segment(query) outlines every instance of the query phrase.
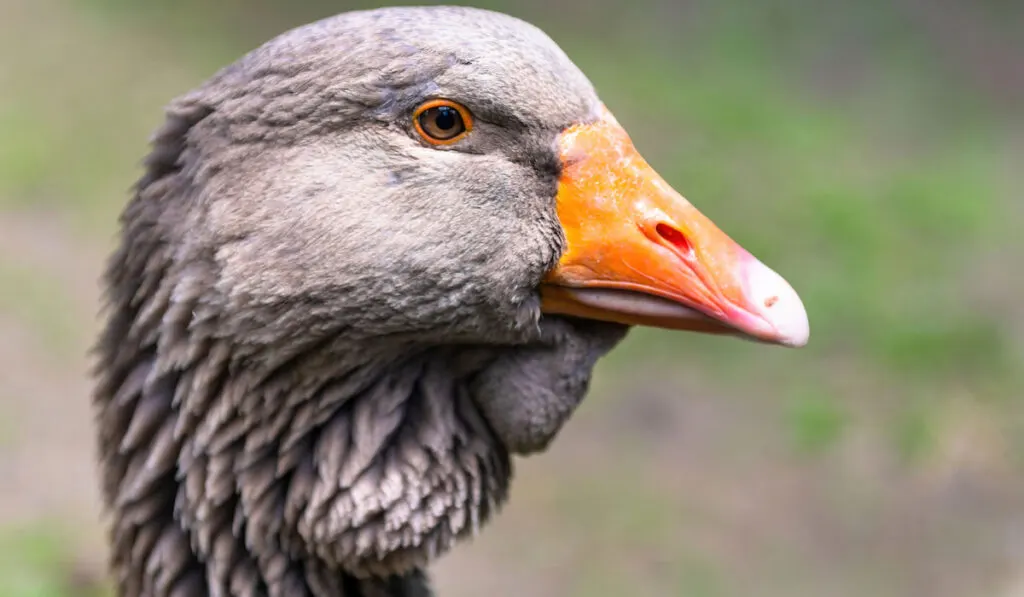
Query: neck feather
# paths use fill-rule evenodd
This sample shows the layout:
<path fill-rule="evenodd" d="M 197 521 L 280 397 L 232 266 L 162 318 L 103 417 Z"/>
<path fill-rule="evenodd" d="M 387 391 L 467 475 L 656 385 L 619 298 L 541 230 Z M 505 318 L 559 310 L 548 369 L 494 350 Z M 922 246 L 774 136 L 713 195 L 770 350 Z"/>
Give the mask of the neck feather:
<path fill-rule="evenodd" d="M 215 325 L 195 325 L 191 296 L 180 287 L 164 290 L 165 280 L 147 301 L 129 301 L 117 309 L 99 349 L 101 381 L 97 396 L 105 500 L 112 515 L 113 563 L 122 595 L 177 595 L 179 591 L 213 595 L 296 595 L 327 596 L 427 594 L 422 567 L 465 535 L 474 533 L 505 500 L 511 472 L 510 456 L 472 400 L 470 385 L 474 376 L 491 361 L 487 350 L 447 348 L 383 351 L 341 350 L 339 339 L 317 342 L 275 359 L 237 360 L 231 340 L 214 336 Z"/>

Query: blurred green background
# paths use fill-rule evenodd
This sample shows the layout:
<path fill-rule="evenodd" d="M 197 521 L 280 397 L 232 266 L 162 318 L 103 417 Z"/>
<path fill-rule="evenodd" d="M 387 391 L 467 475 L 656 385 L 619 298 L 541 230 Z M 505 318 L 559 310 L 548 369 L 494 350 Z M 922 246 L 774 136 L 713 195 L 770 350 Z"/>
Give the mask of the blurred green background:
<path fill-rule="evenodd" d="M 511 503 L 486 533 L 444 559 L 435 569 L 440 595 L 642 596 L 1021 597 L 1024 587 L 1024 3 L 941 0 L 780 1 L 644 0 L 482 0 L 476 4 L 509 12 L 542 26 L 581 65 L 652 165 L 729 234 L 789 279 L 804 298 L 812 323 L 812 344 L 798 352 L 715 338 L 639 330 L 599 368 L 592 394 L 548 454 L 520 462 Z M 0 0 L 0 597 L 102 595 L 104 556 L 93 463 L 87 351 L 96 330 L 97 275 L 112 244 L 116 220 L 164 104 L 264 40 L 295 25 L 367 4 L 336 1 Z"/>

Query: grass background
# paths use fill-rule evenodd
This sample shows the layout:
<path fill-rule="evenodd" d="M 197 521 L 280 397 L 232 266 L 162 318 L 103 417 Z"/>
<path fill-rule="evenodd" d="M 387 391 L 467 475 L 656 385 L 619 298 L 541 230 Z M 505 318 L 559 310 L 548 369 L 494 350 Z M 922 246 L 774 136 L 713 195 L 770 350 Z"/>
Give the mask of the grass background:
<path fill-rule="evenodd" d="M 443 560 L 435 570 L 441 594 L 780 596 L 1024 596 L 1024 127 L 1024 6 L 1014 2 L 781 0 L 773 3 L 697 0 L 490 2 L 476 3 L 527 18 L 549 32 L 587 73 L 649 161 L 719 226 L 790 280 L 803 297 L 812 321 L 812 344 L 798 352 L 733 341 L 638 329 L 599 369 L 593 393 L 548 454 L 521 462 L 511 504 L 488 532 Z M 0 501 L 0 597 L 103 594 L 103 548 L 93 469 L 86 352 L 96 330 L 97 276 L 112 243 L 116 220 L 164 104 L 255 45 L 293 25 L 369 3 L 334 1 L 231 0 L 212 6 L 196 0 L 4 0 L 0 5 Z"/>

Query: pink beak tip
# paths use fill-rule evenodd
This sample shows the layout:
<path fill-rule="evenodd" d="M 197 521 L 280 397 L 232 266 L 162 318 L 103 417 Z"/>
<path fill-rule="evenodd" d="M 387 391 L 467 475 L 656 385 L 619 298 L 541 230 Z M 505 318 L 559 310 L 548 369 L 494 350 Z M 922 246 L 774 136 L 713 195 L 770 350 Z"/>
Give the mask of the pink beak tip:
<path fill-rule="evenodd" d="M 783 345 L 796 348 L 805 346 L 809 339 L 809 322 L 805 307 L 797 293 L 784 278 L 752 256 L 745 269 L 744 288 L 750 310 L 762 318 L 771 328 L 763 339 Z"/>

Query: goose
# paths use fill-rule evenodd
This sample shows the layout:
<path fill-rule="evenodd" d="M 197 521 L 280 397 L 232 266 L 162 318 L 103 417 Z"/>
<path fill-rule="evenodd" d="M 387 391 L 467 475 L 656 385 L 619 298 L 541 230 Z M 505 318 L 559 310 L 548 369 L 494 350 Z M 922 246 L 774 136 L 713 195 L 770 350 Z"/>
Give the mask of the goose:
<path fill-rule="evenodd" d="M 169 104 L 121 220 L 117 243 L 104 274 L 104 324 L 96 345 L 95 422 L 112 581 L 120 597 L 424 597 L 433 595 L 426 566 L 461 540 L 479 533 L 508 499 L 514 457 L 543 452 L 585 396 L 594 365 L 635 326 L 731 335 L 770 344 L 803 347 L 810 334 L 805 310 L 792 286 L 732 240 L 654 172 L 573 61 L 540 29 L 505 14 L 464 7 L 401 7 L 345 13 L 283 33 Z"/>

